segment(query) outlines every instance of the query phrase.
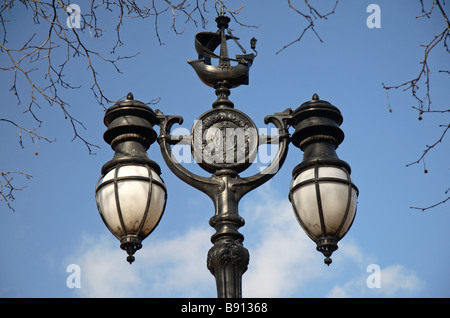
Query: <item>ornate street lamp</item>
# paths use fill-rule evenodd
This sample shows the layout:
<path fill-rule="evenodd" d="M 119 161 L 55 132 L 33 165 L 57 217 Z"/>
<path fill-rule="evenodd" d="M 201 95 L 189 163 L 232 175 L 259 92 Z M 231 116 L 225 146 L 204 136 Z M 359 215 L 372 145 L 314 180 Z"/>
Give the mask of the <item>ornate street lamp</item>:
<path fill-rule="evenodd" d="M 156 134 L 152 126 L 157 122 L 155 113 L 146 105 L 138 101 L 133 100 L 133 95 L 129 93 L 126 100 L 118 103 L 107 110 L 104 119 L 104 123 L 108 128 L 104 135 L 105 141 L 109 143 L 115 152 L 114 157 L 102 167 L 102 176 L 97 183 L 96 192 L 97 206 L 104 223 L 114 236 L 120 240 L 120 245 L 128 254 L 127 260 L 131 263 L 135 260 L 133 253 L 142 247 L 141 243 L 153 230 L 157 225 L 164 211 L 167 196 L 165 184 L 160 177 L 160 167 L 153 161 L 148 158 L 146 151 L 156 139 Z"/>
<path fill-rule="evenodd" d="M 215 211 L 209 222 L 216 232 L 211 237 L 212 246 L 207 257 L 207 267 L 216 279 L 218 297 L 234 298 L 242 296 L 242 276 L 249 264 L 249 253 L 243 245 L 244 236 L 238 230 L 245 222 L 238 212 L 238 204 L 243 196 L 272 178 L 282 166 L 286 158 L 290 142 L 304 151 L 303 161 L 294 169 L 289 196 L 299 223 L 324 255 L 326 265 L 331 263 L 331 255 L 337 248 L 338 241 L 347 233 L 355 216 L 358 191 L 350 179 L 350 166 L 338 158 L 335 150 L 344 139 L 344 135 L 339 126 L 343 121 L 339 109 L 313 95 L 313 100 L 305 103 L 294 111 L 290 109 L 265 117 L 265 124 L 274 124 L 279 135 L 271 136 L 258 135 L 256 124 L 244 113 L 234 108 L 234 104 L 228 98 L 231 89 L 249 83 L 249 71 L 256 54 L 247 54 L 228 28 L 229 18 L 222 14 L 216 18 L 218 32 L 199 32 L 195 38 L 195 47 L 199 59 L 188 61 L 204 84 L 215 89 L 217 100 L 212 103 L 212 108 L 200 115 L 193 125 L 190 136 L 171 136 L 172 125 L 183 122 L 182 116 L 165 115 L 159 110 L 154 111 L 144 104 L 133 99 L 132 95 L 108 109 L 104 121 L 108 128 L 103 137 L 115 151 L 113 159 L 104 165 L 96 190 L 97 204 L 103 220 L 112 233 L 120 240 L 122 248 L 128 252 L 128 262 L 134 261 L 133 253 L 142 246 L 142 240 L 150 234 L 158 223 L 163 213 L 166 201 L 166 188 L 160 176 L 160 167 L 147 157 L 146 151 L 156 139 L 159 143 L 162 156 L 167 166 L 178 178 L 208 195 L 214 203 Z M 258 147 L 264 144 L 278 144 L 278 150 L 273 160 L 263 171 L 247 177 L 241 177 L 240 173 L 248 169 L 256 156 Z M 186 169 L 172 153 L 172 145 L 185 144 L 190 146 L 194 160 L 211 176 L 200 176 Z M 228 54 L 227 40 L 234 40 L 244 53 L 231 59 Z M 158 138 L 153 128 L 156 124 L 161 128 Z M 251 38 L 251 47 L 255 52 L 256 38 Z M 291 138 L 289 131 L 290 126 L 296 129 Z M 211 65 L 212 59 L 218 59 L 218 66 Z M 220 45 L 220 54 L 213 53 Z"/>

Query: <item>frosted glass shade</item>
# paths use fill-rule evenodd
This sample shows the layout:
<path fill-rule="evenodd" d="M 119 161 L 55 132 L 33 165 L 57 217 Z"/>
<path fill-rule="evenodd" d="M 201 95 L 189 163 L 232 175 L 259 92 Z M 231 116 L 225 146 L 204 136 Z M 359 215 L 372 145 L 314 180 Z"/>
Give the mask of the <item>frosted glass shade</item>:
<path fill-rule="evenodd" d="M 119 165 L 110 171 L 99 180 L 96 191 L 96 196 L 98 209 L 103 220 L 110 231 L 120 240 L 127 237 L 133 236 L 142 240 L 152 232 L 159 222 L 164 211 L 166 200 L 166 188 L 164 183 L 157 173 L 149 167 L 145 165 L 130 165 Z"/>
<path fill-rule="evenodd" d="M 304 170 L 293 179 L 291 185 L 290 199 L 299 222 L 302 227 L 311 239 L 317 243 L 321 242 L 330 241 L 337 243 L 346 233 L 350 227 L 354 219 L 356 212 L 358 190 L 352 182 L 349 174 L 345 168 L 333 166 L 322 166 L 316 165 Z"/>

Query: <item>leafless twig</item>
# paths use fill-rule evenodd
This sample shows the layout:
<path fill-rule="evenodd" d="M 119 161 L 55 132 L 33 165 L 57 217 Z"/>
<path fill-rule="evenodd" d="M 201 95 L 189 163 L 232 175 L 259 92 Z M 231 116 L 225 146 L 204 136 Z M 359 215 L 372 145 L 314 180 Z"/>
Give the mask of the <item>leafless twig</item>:
<path fill-rule="evenodd" d="M 33 129 L 30 129 L 23 127 L 8 119 L 0 118 L 0 122 L 5 122 L 11 124 L 17 128 L 18 129 L 19 137 L 19 145 L 23 148 L 24 148 L 23 141 L 23 132 L 26 132 L 31 139 L 33 143 L 35 143 L 37 148 L 37 141 L 39 140 L 43 140 L 49 143 L 56 141 L 56 139 L 50 139 L 46 137 L 40 135 L 35 132 L 37 128 Z M 36 148 L 36 153 L 34 154 L 37 154 L 37 150 Z"/>
<path fill-rule="evenodd" d="M 430 209 L 431 209 L 438 206 L 442 204 L 445 204 L 449 199 L 450 201 L 450 196 L 447 197 L 447 198 L 439 202 L 429 206 L 425 207 L 416 207 L 412 206 L 409 208 L 413 209 L 417 209 L 423 211 Z M 448 195 L 450 188 L 448 188 L 445 192 L 446 195 Z"/>
<path fill-rule="evenodd" d="M 430 18 L 436 4 L 444 22 L 444 26 L 441 32 L 434 36 L 434 38 L 426 45 L 421 46 L 425 48 L 423 59 L 421 63 L 422 67 L 416 77 L 401 84 L 392 86 L 386 86 L 382 84 L 384 89 L 386 90 L 403 88 L 404 91 L 410 90 L 413 97 L 417 100 L 418 104 L 417 108 L 420 114 L 431 111 L 430 82 L 430 72 L 428 61 L 431 52 L 440 42 L 449 54 L 450 50 L 447 41 L 450 40 L 450 22 L 439 0 L 433 0 L 430 10 L 426 11 L 424 7 L 423 0 L 420 0 L 422 7 L 422 15 L 418 16 L 417 18 L 425 17 Z M 425 85 L 425 94 L 419 97 L 418 93 L 420 88 L 419 84 L 422 80 Z M 442 70 L 440 72 L 448 72 L 450 71 Z"/>
<path fill-rule="evenodd" d="M 17 187 L 13 184 L 14 176 L 20 175 L 28 179 L 32 178 L 32 175 L 22 172 L 12 171 L 6 172 L 0 171 L 0 201 L 4 201 L 10 210 L 15 211 L 13 207 L 11 202 L 15 200 L 14 193 L 16 191 L 20 191 L 22 190 L 27 186 Z"/>
<path fill-rule="evenodd" d="M 438 144 L 442 142 L 446 134 L 450 127 L 450 124 L 446 125 L 440 125 L 440 127 L 446 127 L 440 137 L 437 141 L 430 145 L 426 145 L 426 149 L 423 152 L 423 153 L 419 159 L 413 162 L 406 165 L 406 167 L 416 164 L 417 164 L 424 160 L 424 158 L 430 150 L 437 146 Z M 425 168 L 424 170 L 426 174 L 428 172 Z"/>
<path fill-rule="evenodd" d="M 327 19 L 331 15 L 335 13 L 336 8 L 338 4 L 338 0 L 336 0 L 333 9 L 329 12 L 325 14 L 321 14 L 317 9 L 310 4 L 308 0 L 303 0 L 306 6 L 309 13 L 305 13 L 305 12 L 298 9 L 292 5 L 291 0 L 288 0 L 288 6 L 294 11 L 300 15 L 306 20 L 308 24 L 303 30 L 300 34 L 298 38 L 287 44 L 280 49 L 280 50 L 275 53 L 278 54 L 295 43 L 300 42 L 304 35 L 308 30 L 312 30 L 313 32 L 320 41 L 323 42 L 322 38 L 320 37 L 318 33 L 315 29 L 315 25 L 314 22 L 319 19 Z"/>

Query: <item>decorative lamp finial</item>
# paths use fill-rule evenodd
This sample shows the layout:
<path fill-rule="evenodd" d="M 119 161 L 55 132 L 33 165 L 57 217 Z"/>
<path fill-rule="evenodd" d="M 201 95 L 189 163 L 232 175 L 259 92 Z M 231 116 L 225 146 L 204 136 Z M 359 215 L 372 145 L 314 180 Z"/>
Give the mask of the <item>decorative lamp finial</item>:
<path fill-rule="evenodd" d="M 218 83 L 223 83 L 227 81 L 229 89 L 242 85 L 248 85 L 249 69 L 256 55 L 254 54 L 248 54 L 238 42 L 238 38 L 233 35 L 228 27 L 230 21 L 229 17 L 225 16 L 225 9 L 222 5 L 220 9 L 220 14 L 216 19 L 218 30 L 217 32 L 201 32 L 196 34 L 195 39 L 195 48 L 198 54 L 198 60 L 188 60 L 188 63 L 192 66 L 203 83 L 211 87 L 217 87 Z M 228 56 L 227 40 L 234 40 L 243 53 L 232 58 Z M 211 65 L 212 58 L 219 60 L 218 66 Z M 256 45 L 256 39 L 252 38 L 251 44 L 253 50 Z M 220 46 L 220 52 L 218 55 L 213 51 Z M 237 65 L 231 65 L 230 62 L 237 62 Z"/>

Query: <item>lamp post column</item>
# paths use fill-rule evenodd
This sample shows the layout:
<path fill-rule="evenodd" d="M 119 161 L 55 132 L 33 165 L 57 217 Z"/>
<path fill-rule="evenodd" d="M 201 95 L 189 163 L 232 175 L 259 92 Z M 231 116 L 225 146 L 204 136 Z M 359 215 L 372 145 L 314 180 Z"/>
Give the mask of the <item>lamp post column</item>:
<path fill-rule="evenodd" d="M 216 214 L 210 220 L 210 225 L 215 228 L 216 233 L 212 235 L 211 242 L 215 245 L 208 251 L 207 262 L 207 266 L 211 273 L 215 276 L 217 288 L 217 294 L 219 298 L 242 298 L 242 276 L 247 269 L 249 261 L 249 255 L 248 251 L 243 245 L 244 236 L 237 230 L 245 224 L 244 220 L 238 213 L 238 199 L 235 194 L 231 180 L 235 176 L 233 171 L 224 171 L 215 175 L 223 180 L 224 189 L 220 189 L 215 198 Z"/>

